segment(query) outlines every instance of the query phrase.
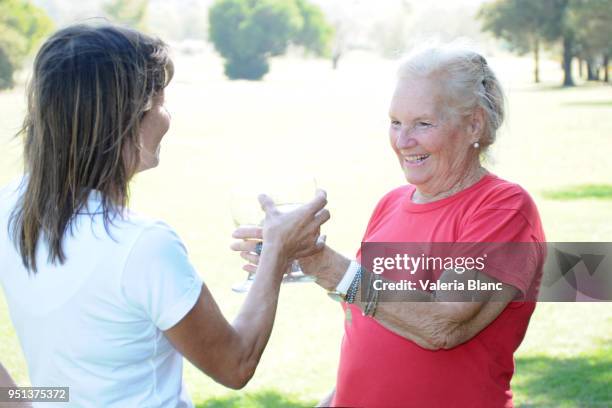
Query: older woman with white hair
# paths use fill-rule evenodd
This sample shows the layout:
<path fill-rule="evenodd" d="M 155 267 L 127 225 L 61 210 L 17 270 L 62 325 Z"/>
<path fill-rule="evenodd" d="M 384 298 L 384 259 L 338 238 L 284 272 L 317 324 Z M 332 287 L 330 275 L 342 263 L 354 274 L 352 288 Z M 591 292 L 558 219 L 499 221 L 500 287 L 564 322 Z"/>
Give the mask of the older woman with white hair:
<path fill-rule="evenodd" d="M 540 279 L 544 255 L 541 244 L 545 239 L 537 208 L 527 192 L 518 185 L 499 178 L 484 168 L 480 157 L 493 142 L 504 117 L 504 98 L 500 84 L 484 57 L 470 49 L 450 45 L 416 51 L 402 62 L 389 111 L 389 139 L 408 184 L 392 190 L 382 198 L 374 210 L 362 242 L 425 243 L 536 243 L 520 256 L 533 261 L 520 268 L 492 268 L 478 274 L 478 280 L 497 290 L 482 290 L 474 301 L 450 302 L 448 296 L 440 291 L 415 291 L 404 294 L 404 302 L 388 301 L 362 293 L 373 275 L 360 266 L 361 250 L 354 261 L 327 247 L 319 254 L 300 260 L 303 269 L 334 297 L 341 300 L 346 314 L 345 329 L 335 390 L 320 404 L 325 406 L 438 407 L 512 407 L 510 383 L 514 370 L 513 354 L 522 341 L 535 306 L 532 300 Z M 468 279 L 475 276 L 469 272 L 460 275 L 451 270 L 440 271 L 435 279 Z M 250 244 L 246 241 L 233 244 L 252 265 L 259 259 L 248 252 Z M 518 260 L 509 252 L 507 261 Z"/>

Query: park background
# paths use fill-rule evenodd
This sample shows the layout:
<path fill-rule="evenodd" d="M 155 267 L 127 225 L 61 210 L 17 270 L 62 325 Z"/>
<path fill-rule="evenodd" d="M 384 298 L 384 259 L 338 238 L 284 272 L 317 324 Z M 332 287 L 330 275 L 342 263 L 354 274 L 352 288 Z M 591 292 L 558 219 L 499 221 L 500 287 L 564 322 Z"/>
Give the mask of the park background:
<path fill-rule="evenodd" d="M 533 45 L 505 26 L 483 31 L 483 17 L 478 17 L 484 1 L 437 2 L 431 5 L 404 1 L 316 0 L 330 26 L 326 52 L 308 53 L 297 44 L 269 60 L 269 72 L 260 80 L 229 80 L 224 73 L 224 61 L 208 39 L 210 1 L 180 0 L 163 1 L 39 0 L 31 3 L 47 17 L 41 39 L 52 29 L 99 15 L 121 20 L 165 39 L 172 45 L 176 74 L 167 91 L 167 106 L 172 115 L 172 127 L 162 143 L 161 166 L 136 177 L 132 185 L 131 205 L 135 210 L 164 220 L 176 229 L 188 247 L 191 259 L 229 320 L 235 315 L 245 296 L 231 292 L 230 286 L 243 278 L 242 260 L 228 249 L 234 227 L 229 207 L 231 188 L 266 171 L 285 172 L 289 169 L 313 175 L 327 192 L 332 219 L 324 228 L 329 245 L 350 256 L 356 251 L 372 209 L 381 195 L 405 182 L 387 140 L 387 109 L 399 55 L 411 46 L 435 37 L 443 42 L 466 36 L 481 49 L 506 89 L 509 115 L 486 163 L 491 171 L 526 188 L 536 201 L 542 217 L 548 241 L 612 241 L 612 87 L 604 81 L 603 53 L 593 53 L 588 61 L 578 62 L 578 50 L 572 58 L 574 86 L 563 86 L 563 37 L 542 38 L 539 50 L 539 83 L 534 83 Z M 185 363 L 185 381 L 197 407 L 258 406 L 309 406 L 329 392 L 334 384 L 343 329 L 342 309 L 312 283 L 283 286 L 274 330 L 254 379 L 241 391 L 225 389 Z M 537 307 L 526 336 L 516 355 L 516 373 L 512 383 L 517 406 L 527 407 L 612 407 L 612 309 L 609 303 L 541 303 Z M 13 87 L 0 91 L 0 186 L 17 177 L 22 172 L 20 139 L 12 138 L 19 129 L 25 108 L 25 86 L 39 41 L 33 41 L 13 75 Z M 29 384 L 26 365 L 0 291 L 0 359 L 21 386 Z M 12 16 L 0 14 L 0 49 L 4 41 L 2 27 Z M 17 4 L 19 0 L 0 0 L 0 8 Z M 520 19 L 507 22 L 509 26 L 521 24 Z M 337 67 L 332 69 L 332 57 L 337 56 Z M 497 1 L 506 5 L 522 1 Z"/>

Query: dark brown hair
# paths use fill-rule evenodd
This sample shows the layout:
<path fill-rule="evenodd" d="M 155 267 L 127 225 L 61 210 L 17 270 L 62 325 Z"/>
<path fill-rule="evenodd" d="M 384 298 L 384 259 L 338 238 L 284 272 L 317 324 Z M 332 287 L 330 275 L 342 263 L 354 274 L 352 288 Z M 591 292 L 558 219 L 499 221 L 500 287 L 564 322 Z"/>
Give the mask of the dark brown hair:
<path fill-rule="evenodd" d="M 42 46 L 35 59 L 32 79 L 29 85 L 27 112 L 21 132 L 24 138 L 25 189 L 11 217 L 12 236 L 25 267 L 30 271 L 36 272 L 36 250 L 41 237 L 48 245 L 48 262 L 64 264 L 66 257 L 61 243 L 75 213 L 86 206 L 90 191 L 97 190 L 101 195 L 105 227 L 112 221 L 113 214 L 120 213 L 127 205 L 129 193 L 128 183 L 138 169 L 140 149 L 139 125 L 155 94 L 163 90 L 173 75 L 173 66 L 168 54 L 167 46 L 161 41 L 131 29 L 109 25 L 74 25 L 55 32 Z"/>

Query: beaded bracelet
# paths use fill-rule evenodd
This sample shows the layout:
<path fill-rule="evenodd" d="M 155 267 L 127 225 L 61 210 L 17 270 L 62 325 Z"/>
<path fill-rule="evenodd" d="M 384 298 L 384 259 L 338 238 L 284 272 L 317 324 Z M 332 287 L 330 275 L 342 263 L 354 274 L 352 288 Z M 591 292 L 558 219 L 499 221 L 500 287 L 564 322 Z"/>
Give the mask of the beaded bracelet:
<path fill-rule="evenodd" d="M 375 314 L 379 299 L 379 291 L 375 289 L 373 284 L 375 278 L 373 273 L 369 272 L 369 281 L 366 293 L 366 298 L 365 303 L 362 314 L 364 316 L 369 316 L 373 318 Z"/>
<path fill-rule="evenodd" d="M 358 291 L 359 286 L 361 282 L 362 274 L 362 269 L 360 266 L 351 284 L 347 293 L 346 300 L 347 304 L 353 304 L 355 300 L 356 295 Z"/>

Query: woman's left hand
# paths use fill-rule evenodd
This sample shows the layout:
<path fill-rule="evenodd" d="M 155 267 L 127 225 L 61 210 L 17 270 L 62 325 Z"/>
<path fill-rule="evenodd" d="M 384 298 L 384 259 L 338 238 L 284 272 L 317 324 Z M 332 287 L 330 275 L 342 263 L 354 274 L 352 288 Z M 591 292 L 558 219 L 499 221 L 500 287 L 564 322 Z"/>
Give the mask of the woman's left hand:
<path fill-rule="evenodd" d="M 262 240 L 266 234 L 266 227 L 270 228 L 270 224 L 289 228 L 294 230 L 283 239 L 299 244 L 291 251 L 294 259 L 314 254 L 321 251 L 324 246 L 326 237 L 323 235 L 319 237 L 320 225 L 329 220 L 329 211 L 322 207 L 326 203 L 324 191 L 319 191 L 320 197 L 294 211 L 287 213 L 280 213 L 275 209 L 274 204 L 269 197 L 261 196 L 262 206 L 269 207 L 267 213 L 266 220 L 263 227 L 254 226 L 238 227 L 231 236 L 240 240 L 232 243 L 230 249 L 240 252 L 240 256 L 248 262 L 242 268 L 246 271 L 252 273 L 257 269 L 262 247 Z M 306 210 L 311 211 L 310 207 L 320 209 L 311 216 L 311 220 L 304 216 Z M 295 223 L 300 219 L 305 219 L 306 221 Z M 323 200 L 320 204 L 316 202 L 321 200 L 321 196 Z M 307 236 L 312 236 L 311 240 Z"/>
<path fill-rule="evenodd" d="M 263 228 L 258 226 L 240 226 L 233 232 L 232 237 L 241 239 L 233 242 L 230 247 L 234 251 L 240 252 L 240 256 L 248 262 L 241 268 L 250 273 L 254 273 L 258 267 L 261 252 Z"/>
<path fill-rule="evenodd" d="M 247 264 L 243 265 L 242 269 L 250 273 L 255 273 L 259 262 L 261 251 L 261 245 L 262 227 L 240 227 L 235 230 L 232 235 L 235 238 L 242 238 L 238 241 L 236 241 L 231 244 L 230 248 L 234 251 L 240 252 L 240 256 L 248 262 Z M 326 239 L 326 235 L 320 235 L 318 242 L 324 243 Z"/>

